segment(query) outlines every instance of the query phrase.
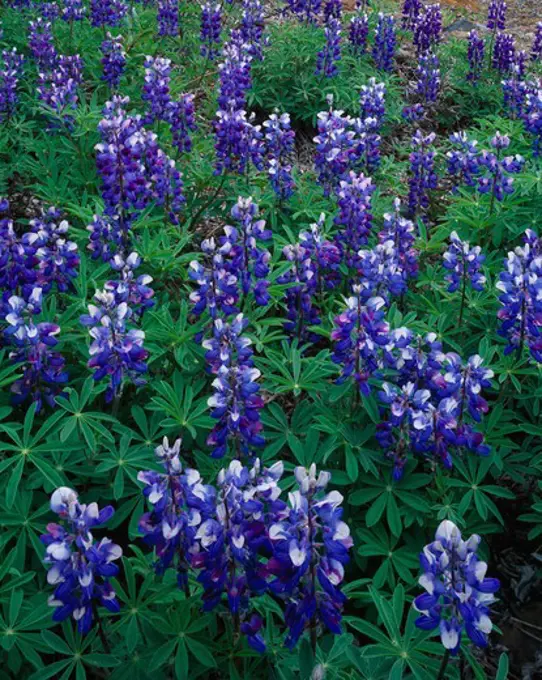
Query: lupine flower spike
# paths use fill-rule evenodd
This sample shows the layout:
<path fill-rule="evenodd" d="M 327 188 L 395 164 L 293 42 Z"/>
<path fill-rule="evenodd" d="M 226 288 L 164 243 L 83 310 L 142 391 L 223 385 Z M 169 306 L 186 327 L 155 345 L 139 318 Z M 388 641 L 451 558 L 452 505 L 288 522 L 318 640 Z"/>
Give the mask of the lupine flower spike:
<path fill-rule="evenodd" d="M 341 611 L 346 598 L 339 588 L 344 576 L 344 566 L 349 560 L 348 552 L 353 544 L 348 525 L 342 521 L 342 496 L 338 491 L 324 492 L 332 476 L 329 472 L 321 472 L 317 475 L 316 467 L 313 463 L 308 470 L 299 466 L 294 470 L 298 488 L 289 494 L 289 505 L 269 528 L 269 535 L 273 548 L 273 554 L 266 566 L 267 572 L 275 578 L 269 583 L 270 590 L 287 603 L 285 618 L 289 631 L 286 640 L 286 647 L 293 648 L 305 630 L 309 630 L 312 647 L 315 651 L 318 628 L 322 626 L 335 634 L 340 634 Z"/>
<path fill-rule="evenodd" d="M 485 259 L 480 246 L 472 246 L 466 241 L 462 241 L 454 230 L 450 236 L 450 246 L 443 256 L 443 265 L 450 273 L 445 277 L 449 283 L 448 292 L 453 293 L 461 288 L 461 302 L 458 323 L 461 327 L 466 296 L 467 286 L 469 282 L 473 290 L 482 291 L 487 280 L 481 271 L 481 267 Z"/>
<path fill-rule="evenodd" d="M 414 599 L 414 608 L 421 614 L 415 622 L 417 627 L 423 630 L 439 629 L 442 645 L 448 653 L 455 656 L 460 650 L 464 633 L 476 647 L 486 647 L 492 627 L 490 607 L 500 586 L 498 579 L 486 577 L 487 564 L 478 558 L 476 551 L 481 541 L 480 536 L 474 534 L 467 541 L 463 540 L 459 529 L 452 521 L 444 520 L 437 528 L 434 541 L 426 546 L 420 556 L 420 561 L 423 573 L 418 582 L 426 592 Z"/>
<path fill-rule="evenodd" d="M 52 619 L 59 622 L 71 617 L 76 621 L 79 632 L 83 634 L 88 633 L 97 621 L 99 625 L 98 604 L 115 613 L 121 610 L 115 593 L 108 579 L 117 575 L 120 569 L 114 562 L 122 557 L 122 548 L 105 537 L 96 542 L 90 530 L 108 521 L 114 514 L 113 508 L 108 506 L 99 511 L 97 503 L 79 504 L 78 493 L 67 487 L 60 487 L 52 494 L 50 503 L 51 509 L 62 520 L 64 524 L 48 523 L 47 532 L 39 538 L 46 547 L 45 563 L 50 565 L 47 575 L 47 583 L 56 587 L 54 593 L 49 599 L 49 605 L 56 608 Z"/>

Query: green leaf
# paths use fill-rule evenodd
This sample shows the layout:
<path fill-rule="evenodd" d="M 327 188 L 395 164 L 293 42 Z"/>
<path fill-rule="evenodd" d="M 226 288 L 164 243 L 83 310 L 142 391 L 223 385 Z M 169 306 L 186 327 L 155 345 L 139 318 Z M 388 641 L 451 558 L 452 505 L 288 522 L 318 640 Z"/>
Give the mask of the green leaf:
<path fill-rule="evenodd" d="M 60 654 L 67 656 L 73 655 L 72 651 L 67 644 L 61 637 L 56 634 L 52 632 L 44 629 L 41 633 L 41 636 L 47 646 L 52 650 Z"/>
<path fill-rule="evenodd" d="M 497 673 L 494 680 L 507 680 L 509 672 L 509 661 L 508 657 L 506 653 L 502 653 L 499 658 Z"/>
<path fill-rule="evenodd" d="M 388 495 L 387 493 L 382 493 L 375 501 L 368 510 L 366 514 L 366 523 L 368 527 L 374 526 L 381 518 L 384 511 L 387 505 Z"/>
<path fill-rule="evenodd" d="M 189 665 L 189 659 L 184 639 L 181 639 L 178 646 L 177 651 L 175 658 L 175 676 L 177 680 L 186 680 L 189 676 L 188 677 Z"/>
<path fill-rule="evenodd" d="M 6 505 L 9 510 L 13 505 L 22 476 L 25 463 L 25 456 L 21 455 L 16 465 L 12 471 L 10 478 L 7 484 L 6 497 Z"/>
<path fill-rule="evenodd" d="M 206 645 L 204 645 L 193 638 L 187 637 L 185 639 L 189 650 L 199 662 L 208 667 L 215 667 L 217 666 L 215 658 Z"/>

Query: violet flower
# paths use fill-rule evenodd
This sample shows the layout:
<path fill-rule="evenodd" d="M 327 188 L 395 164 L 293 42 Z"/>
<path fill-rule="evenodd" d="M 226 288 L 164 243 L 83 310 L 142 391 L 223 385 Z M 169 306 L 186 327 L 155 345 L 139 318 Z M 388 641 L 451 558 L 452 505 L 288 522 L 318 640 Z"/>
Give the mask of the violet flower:
<path fill-rule="evenodd" d="M 425 546 L 419 557 L 423 573 L 418 582 L 426 592 L 415 598 L 413 605 L 420 614 L 415 623 L 417 627 L 423 630 L 439 629 L 441 641 L 445 649 L 455 655 L 459 652 L 463 632 L 477 647 L 486 647 L 488 643 L 488 636 L 493 627 L 490 617 L 490 606 L 495 600 L 494 594 L 501 586 L 496 578 L 486 578 L 487 564 L 479 559 L 476 552 L 481 540 L 475 533 L 466 541 L 462 540 L 461 533 L 457 526 L 449 520 L 444 520 L 436 530 L 435 541 Z"/>
<path fill-rule="evenodd" d="M 212 447 L 211 457 L 222 458 L 229 450 L 237 458 L 253 456 L 254 450 L 264 445 L 265 441 L 261 434 L 263 428 L 259 413 L 265 403 L 258 393 L 260 387 L 257 381 L 261 374 L 259 370 L 254 367 L 250 339 L 242 334 L 248 322 L 244 318 L 242 314 L 238 314 L 229 324 L 216 318 L 213 325 L 213 338 L 203 341 L 203 346 L 206 351 L 205 358 L 212 372 L 216 377 L 213 382 L 214 394 L 208 399 L 208 404 L 211 409 L 211 417 L 218 421 L 207 440 L 207 444 Z"/>
<path fill-rule="evenodd" d="M 119 574 L 119 567 L 113 563 L 122 557 L 122 548 L 105 537 L 96 543 L 90 530 L 96 526 L 107 522 L 115 513 L 110 505 L 100 510 L 95 502 L 88 505 L 78 503 L 78 493 L 67 487 L 59 487 L 51 496 L 51 510 L 57 514 L 64 524 L 48 523 L 46 533 L 39 538 L 46 547 L 45 563 L 50 565 L 47 575 L 47 584 L 55 586 L 54 594 L 49 598 L 48 605 L 56 608 L 52 620 L 59 622 L 71 617 L 77 622 L 78 631 L 83 635 L 89 632 L 98 619 L 97 605 L 103 606 L 111 612 L 116 613 L 121 609 L 115 593 L 108 579 Z"/>
<path fill-rule="evenodd" d="M 322 75 L 327 78 L 333 77 L 338 74 L 337 62 L 341 60 L 341 25 L 340 21 L 331 17 L 328 21 L 324 30 L 326 41 L 324 48 L 317 55 L 316 75 Z"/>

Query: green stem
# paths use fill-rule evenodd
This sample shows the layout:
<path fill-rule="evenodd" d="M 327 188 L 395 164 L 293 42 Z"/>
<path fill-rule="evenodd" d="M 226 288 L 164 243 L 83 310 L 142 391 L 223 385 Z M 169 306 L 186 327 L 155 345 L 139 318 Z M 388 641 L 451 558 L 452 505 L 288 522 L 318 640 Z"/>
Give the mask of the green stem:
<path fill-rule="evenodd" d="M 447 649 L 442 659 L 442 660 L 438 675 L 436 680 L 444 680 L 447 666 L 449 661 L 450 655 L 450 650 Z"/>

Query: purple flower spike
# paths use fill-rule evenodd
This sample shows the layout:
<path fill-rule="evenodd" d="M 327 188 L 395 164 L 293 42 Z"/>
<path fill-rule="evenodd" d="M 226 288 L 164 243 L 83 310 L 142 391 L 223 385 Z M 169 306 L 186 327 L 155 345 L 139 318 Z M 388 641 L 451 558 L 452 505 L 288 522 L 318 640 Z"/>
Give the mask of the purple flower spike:
<path fill-rule="evenodd" d="M 236 458 L 252 456 L 255 449 L 264 445 L 265 441 L 261 434 L 263 428 L 259 414 L 264 404 L 262 397 L 258 395 L 260 371 L 254 367 L 250 339 L 241 334 L 248 323 L 240 313 L 228 324 L 217 318 L 213 325 L 213 338 L 202 342 L 206 352 L 205 357 L 211 371 L 216 377 L 213 382 L 214 394 L 208 399 L 208 404 L 211 409 L 211 417 L 218 421 L 207 440 L 208 445 L 212 447 L 212 457 L 221 458 L 229 451 L 233 452 Z"/>
<path fill-rule="evenodd" d="M 36 19 L 38 20 L 29 22 L 29 34 L 28 45 L 33 58 L 34 58 L 40 71 L 47 71 L 52 69 L 57 59 L 57 53 L 53 43 L 52 28 L 51 23 L 41 18 Z"/>
<path fill-rule="evenodd" d="M 335 317 L 333 330 L 331 336 L 335 348 L 331 358 L 337 364 L 341 366 L 341 375 L 337 381 L 339 385 L 352 377 L 359 388 L 360 393 L 367 395 L 370 391 L 368 380 L 383 366 L 382 349 L 389 341 L 389 325 L 384 319 L 385 299 L 378 297 L 373 297 L 365 301 L 360 297 L 360 288 L 354 285 L 354 295 L 346 300 L 346 309 L 339 315 Z"/>
<path fill-rule="evenodd" d="M 172 134 L 172 142 L 179 153 L 191 151 L 192 143 L 190 132 L 196 131 L 197 127 L 195 120 L 194 95 L 189 93 L 185 94 L 181 94 L 178 100 L 168 104 L 167 119 L 170 125 Z"/>
<path fill-rule="evenodd" d="M 83 4 L 82 0 L 63 0 L 63 8 L 61 14 L 61 19 L 64 21 L 69 23 L 81 21 L 85 18 L 87 9 Z"/>
<path fill-rule="evenodd" d="M 218 4 L 214 6 L 208 2 L 202 6 L 201 13 L 201 28 L 200 32 L 201 48 L 201 54 L 210 60 L 214 60 L 220 53 L 222 22 L 222 15 L 220 5 Z"/>
<path fill-rule="evenodd" d="M 469 71 L 466 78 L 475 85 L 480 78 L 484 66 L 485 46 L 485 40 L 481 38 L 476 30 L 472 30 L 469 34 L 468 39 L 468 53 Z"/>
<path fill-rule="evenodd" d="M 414 30 L 418 22 L 419 16 L 423 9 L 423 5 L 421 0 L 404 0 L 402 10 L 402 28 L 405 30 Z"/>
<path fill-rule="evenodd" d="M 285 113 L 281 115 L 273 114 L 262 124 L 265 131 L 265 150 L 268 174 L 273 190 L 280 200 L 286 200 L 292 195 L 295 188 L 295 183 L 292 177 L 292 168 L 289 159 L 293 153 L 295 141 L 295 132 L 291 129 L 290 118 L 289 114 Z"/>
<path fill-rule="evenodd" d="M 452 176 L 455 191 L 464 184 L 467 186 L 475 186 L 475 179 L 480 171 L 480 154 L 477 148 L 478 144 L 476 140 L 471 141 L 465 132 L 457 132 L 450 136 L 450 140 L 454 146 L 454 149 L 446 154 L 448 166 L 448 173 Z"/>
<path fill-rule="evenodd" d="M 531 52 L 531 60 L 535 62 L 539 61 L 542 57 L 542 22 L 538 22 L 537 25 L 532 47 Z"/>
<path fill-rule="evenodd" d="M 2 66 L 0 69 L 0 120 L 8 119 L 14 115 L 18 100 L 18 96 L 17 92 L 19 81 L 23 74 L 24 57 L 18 53 L 15 47 L 10 50 L 2 50 Z"/>
<path fill-rule="evenodd" d="M 413 41 L 419 56 L 429 50 L 435 49 L 442 40 L 442 11 L 439 3 L 431 5 L 427 5 L 419 15 L 414 28 L 414 34 Z"/>
<path fill-rule="evenodd" d="M 457 526 L 449 520 L 444 520 L 437 528 L 434 541 L 426 546 L 420 556 L 420 562 L 423 573 L 418 582 L 426 592 L 414 599 L 413 607 L 421 614 L 416 620 L 416 626 L 424 631 L 439 628 L 441 641 L 445 649 L 450 651 L 454 656 L 459 652 L 462 636 L 465 632 L 475 646 L 486 647 L 488 643 L 488 636 L 492 629 L 492 623 L 490 617 L 490 606 L 495 600 L 494 593 L 500 589 L 500 583 L 496 578 L 486 578 L 487 564 L 479 559 L 476 552 L 481 540 L 475 533 L 466 541 L 462 540 L 461 533 Z"/>
<path fill-rule="evenodd" d="M 338 74 L 337 62 L 341 60 L 341 24 L 339 20 L 331 17 L 328 21 L 324 30 L 326 41 L 323 50 L 318 53 L 317 58 L 316 75 L 322 75 L 327 78 L 333 77 Z"/>
<path fill-rule="evenodd" d="M 347 266 L 354 266 L 357 259 L 357 253 L 362 246 L 367 244 L 372 227 L 371 198 L 375 188 L 370 177 L 366 177 L 362 174 L 358 175 L 351 171 L 346 179 L 341 181 L 337 190 L 337 200 L 340 212 L 333 222 L 343 228 L 338 233 L 336 239 L 340 246 L 343 258 Z"/>
<path fill-rule="evenodd" d="M 128 329 L 128 323 L 134 312 L 127 301 L 121 301 L 114 291 L 105 289 L 97 292 L 94 297 L 96 304 L 88 305 L 88 314 L 81 316 L 80 320 L 83 325 L 89 327 L 92 342 L 89 349 L 90 359 L 87 366 L 94 370 L 93 378 L 96 382 L 106 377 L 109 381 L 105 395 L 107 403 L 120 397 L 125 383 L 130 380 L 135 386 L 144 384 L 143 376 L 147 370 L 146 360 L 148 353 L 144 348 L 145 332 L 134 328 Z"/>
<path fill-rule="evenodd" d="M 505 30 L 507 7 L 507 3 L 503 0 L 490 0 L 488 11 L 487 28 L 493 31 L 497 30 L 501 31 Z"/>
<path fill-rule="evenodd" d="M 178 0 L 159 0 L 157 12 L 158 32 L 160 36 L 170 36 L 174 37 L 179 35 L 180 31 L 180 25 L 179 4 Z"/>
<path fill-rule="evenodd" d="M 142 515 L 139 521 L 139 527 L 145 543 L 154 547 L 156 559 L 155 570 L 160 575 L 172 566 L 176 569 L 178 586 L 189 596 L 188 583 L 188 573 L 196 546 L 196 534 L 202 522 L 211 516 L 214 509 L 216 492 L 211 486 L 202 484 L 199 472 L 193 469 L 183 469 L 180 456 L 182 442 L 179 438 L 171 447 L 168 438 L 164 437 L 162 444 L 154 450 L 159 463 L 163 466 L 163 472 L 151 471 L 139 471 L 137 480 L 144 484 L 143 493 L 150 507 L 150 511 Z"/>
<path fill-rule="evenodd" d="M 409 216 L 413 219 L 419 214 L 424 215 L 428 209 L 430 204 L 429 191 L 436 188 L 437 184 L 437 176 L 434 169 L 435 152 L 431 149 L 436 136 L 433 132 L 426 136 L 418 129 L 412 139 L 414 149 L 410 156 L 409 199 L 408 198 Z"/>
<path fill-rule="evenodd" d="M 393 65 L 396 47 L 396 37 L 395 22 L 393 16 L 380 13 L 378 16 L 378 23 L 375 32 L 375 40 L 372 55 L 377 68 L 389 72 L 393 71 Z"/>
<path fill-rule="evenodd" d="M 159 57 L 154 58 L 147 55 L 145 62 L 145 78 L 142 96 L 143 101 L 148 102 L 149 107 L 144 122 L 147 124 L 155 122 L 157 120 L 165 120 L 170 99 L 171 60 Z"/>
<path fill-rule="evenodd" d="M 121 35 L 114 37 L 108 32 L 106 40 L 102 42 L 101 49 L 103 56 L 101 61 L 103 68 L 103 74 L 101 79 L 106 82 L 112 91 L 116 91 L 119 89 L 120 81 L 124 73 L 126 64 L 126 54 L 122 46 L 123 40 Z"/>
<path fill-rule="evenodd" d="M 115 27 L 119 25 L 128 11 L 128 7 L 124 0 L 90 0 L 90 16 L 92 25 L 96 27 L 110 26 Z"/>
<path fill-rule="evenodd" d="M 502 201 L 506 195 L 512 194 L 514 190 L 513 185 L 514 179 L 510 175 L 519 173 L 523 168 L 525 161 L 520 155 L 503 157 L 501 152 L 510 145 L 510 140 L 508 136 L 500 134 L 498 131 L 495 136 L 491 141 L 492 146 L 496 152 L 482 150 L 479 159 L 479 164 L 483 174 L 479 177 L 477 187 L 478 191 L 483 194 L 490 193 L 493 200 Z"/>
<path fill-rule="evenodd" d="M 498 333 L 507 340 L 505 354 L 516 352 L 520 359 L 526 346 L 533 359 L 542 364 L 542 333 L 540 321 L 542 313 L 542 241 L 533 230 L 526 230 L 524 237 L 524 245 L 509 252 L 497 284 L 500 295 L 499 300 L 502 306 L 497 315 L 502 323 Z"/>
<path fill-rule="evenodd" d="M 243 0 L 243 11 L 240 30 L 241 37 L 244 43 L 248 46 L 247 51 L 250 56 L 255 59 L 261 61 L 263 60 L 263 46 L 268 43 L 263 38 L 265 23 L 263 6 L 260 0 Z"/>
<path fill-rule="evenodd" d="M 450 272 L 446 275 L 446 279 L 449 283 L 448 292 L 452 293 L 462 288 L 463 292 L 469 282 L 473 290 L 478 291 L 483 290 L 486 282 L 486 278 L 481 270 L 482 265 L 486 257 L 482 254 L 480 246 L 470 246 L 469 242 L 461 240 L 455 231 L 450 234 L 450 244 L 448 249 L 443 256 L 443 266 Z"/>
<path fill-rule="evenodd" d="M 515 62 L 516 54 L 516 49 L 514 37 L 510 34 L 499 32 L 496 36 L 492 58 L 492 65 L 499 73 L 504 74 L 508 73 L 512 68 Z"/>
<path fill-rule="evenodd" d="M 324 492 L 331 478 L 331 472 L 321 472 L 317 475 L 316 467 L 313 463 L 308 470 L 302 467 L 294 468 L 298 488 L 289 494 L 289 503 L 269 529 L 269 537 L 272 543 L 273 553 L 266 566 L 266 571 L 274 579 L 268 584 L 271 592 L 286 602 L 285 620 L 289 629 L 285 644 L 290 650 L 294 647 L 305 630 L 311 630 L 315 635 L 316 625 L 321 624 L 333 634 L 341 634 L 341 611 L 346 598 L 339 588 L 344 576 L 344 566 L 349 560 L 348 552 L 353 544 L 348 525 L 342 521 L 342 496 L 338 491 Z"/>
<path fill-rule="evenodd" d="M 67 487 L 60 487 L 51 495 L 51 510 L 58 514 L 63 524 L 51 523 L 47 525 L 47 533 L 39 538 L 46 547 L 44 562 L 50 566 L 47 575 L 47 583 L 56 587 L 54 593 L 49 599 L 48 604 L 55 608 L 53 620 L 59 622 L 71 617 L 77 622 L 78 631 L 83 635 L 88 633 L 96 622 L 97 605 L 104 606 L 108 611 L 116 613 L 121 609 L 108 579 L 119 574 L 119 567 L 113 563 L 122 557 L 122 548 L 105 537 L 96 543 L 90 530 L 113 517 L 114 511 L 110 505 L 100 510 L 95 502 L 88 505 L 79 503 L 77 492 Z"/>
<path fill-rule="evenodd" d="M 429 105 L 437 101 L 440 89 L 440 63 L 438 57 L 432 51 L 428 51 L 420 55 L 417 70 L 417 74 L 416 93 L 424 105 Z"/>
<path fill-rule="evenodd" d="M 348 38 L 352 50 L 358 57 L 366 53 L 367 46 L 369 27 L 368 14 L 363 14 L 365 15 L 352 17 L 350 21 Z"/>

